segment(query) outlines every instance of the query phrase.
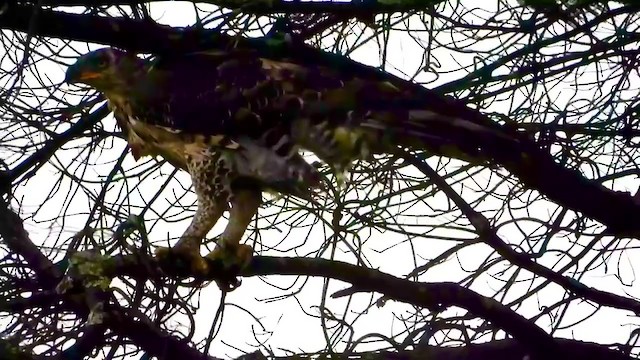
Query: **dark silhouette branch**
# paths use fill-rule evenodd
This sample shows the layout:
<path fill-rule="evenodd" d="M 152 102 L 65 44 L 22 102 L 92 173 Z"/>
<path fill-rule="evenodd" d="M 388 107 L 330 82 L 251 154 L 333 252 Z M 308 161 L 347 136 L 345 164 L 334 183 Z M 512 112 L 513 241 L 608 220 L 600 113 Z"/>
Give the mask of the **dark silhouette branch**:
<path fill-rule="evenodd" d="M 491 225 L 488 219 L 470 205 L 437 174 L 426 162 L 407 153 L 403 153 L 404 159 L 419 170 L 435 183 L 456 205 L 469 220 L 484 243 L 492 247 L 500 255 L 512 264 L 545 278 L 559 285 L 568 291 L 580 297 L 594 302 L 600 305 L 633 311 L 636 315 L 640 313 L 640 303 L 636 300 L 615 294 L 602 291 L 589 287 L 576 280 L 564 276 L 548 268 L 533 261 L 528 254 L 517 252 L 499 237 L 495 229 Z"/>
<path fill-rule="evenodd" d="M 194 3 L 211 4 L 230 9 L 241 10 L 243 13 L 257 15 L 283 14 L 314 14 L 321 13 L 358 16 L 364 14 L 376 14 L 418 11 L 424 10 L 444 2 L 444 0 L 402 0 L 390 1 L 368 0 L 354 0 L 347 2 L 341 2 L 329 0 L 319 1 L 291 1 L 275 0 L 271 1 L 249 0 L 199 0 Z M 80 0 L 44 0 L 37 3 L 47 6 L 84 6 L 88 7 L 95 6 L 134 5 L 163 1 L 161 0 L 148 0 L 144 1 L 136 0 L 129 1 L 123 0 L 98 0 L 94 1 Z M 555 2 L 534 0 L 523 1 L 523 5 L 538 8 L 543 3 L 542 9 L 561 9 Z M 601 0 L 591 0 L 589 1 L 569 2 L 573 9 L 588 7 L 588 6 L 608 2 Z M 617 3 L 628 4 L 633 4 L 633 0 L 618 0 Z M 24 2 L 37 2 L 32 0 Z"/>
<path fill-rule="evenodd" d="M 39 356 L 40 360 L 48 359 L 65 360 L 81 360 L 91 355 L 94 350 L 104 345 L 106 339 L 105 334 L 107 327 L 103 324 L 98 324 L 94 325 L 88 325 L 83 328 L 83 334 L 74 344 L 57 355 L 53 357 L 47 357 Z"/>
<path fill-rule="evenodd" d="M 408 360 L 427 359 L 450 360 L 482 360 L 489 359 L 512 360 L 520 360 L 525 359 L 528 353 L 526 346 L 512 339 L 505 339 L 477 344 L 470 344 L 463 346 L 441 346 L 417 345 L 417 349 L 401 351 L 383 351 L 343 354 L 350 359 L 373 360 Z M 623 360 L 630 359 L 630 357 L 599 344 L 568 339 L 556 339 L 559 345 L 571 354 L 571 359 L 590 360 Z M 307 356 L 297 355 L 290 357 L 277 357 L 273 360 L 300 360 L 316 358 L 318 354 L 311 354 Z M 559 357 L 550 357 L 546 360 L 566 360 Z"/>
<path fill-rule="evenodd" d="M 29 176 L 27 173 L 33 174 L 52 157 L 54 153 L 68 142 L 78 137 L 91 128 L 107 116 L 110 112 L 107 105 L 105 104 L 96 111 L 86 116 L 82 116 L 78 121 L 67 130 L 53 137 L 33 154 L 13 168 L 0 174 L 0 189 L 8 190 L 18 178 L 24 175 Z"/>
<path fill-rule="evenodd" d="M 351 284 L 350 292 L 378 292 L 391 299 L 435 311 L 440 311 L 453 306 L 466 309 L 473 315 L 484 319 L 503 330 L 530 347 L 531 352 L 541 356 L 556 355 L 562 352 L 550 335 L 512 310 L 493 299 L 485 297 L 456 283 L 445 282 L 439 283 L 420 283 L 398 278 L 377 270 L 332 260 L 304 258 L 287 258 L 256 256 L 248 267 L 241 272 L 241 276 L 290 275 L 315 276 L 340 280 Z M 107 276 L 130 276 L 139 280 L 145 279 L 158 274 L 149 274 L 148 267 L 140 265 L 138 256 L 115 256 L 105 263 Z M 225 280 L 233 275 L 224 271 L 221 263 L 210 261 L 211 274 L 202 280 Z M 160 264 L 166 276 L 175 277 L 187 277 L 191 275 L 173 263 Z M 332 297 L 342 296 L 338 293 Z"/>
<path fill-rule="evenodd" d="M 627 5 L 622 7 L 613 9 L 593 17 L 580 26 L 574 28 L 552 37 L 536 41 L 501 57 L 475 70 L 460 78 L 437 87 L 435 90 L 445 93 L 450 93 L 478 86 L 485 83 L 487 75 L 517 59 L 528 54 L 533 54 L 538 52 L 545 48 L 570 39 L 583 33 L 588 32 L 599 24 L 609 19 L 638 10 L 638 5 Z M 541 73 L 543 69 L 550 69 L 560 63 L 582 58 L 588 58 L 587 54 L 592 56 L 595 53 L 605 53 L 613 49 L 621 49 L 622 47 L 609 47 L 609 43 L 593 45 L 589 51 L 595 52 L 594 53 L 584 52 L 572 52 L 565 55 L 551 60 L 546 64 L 537 64 L 525 67 L 515 69 L 509 76 L 521 78 L 534 74 L 538 75 L 538 82 L 541 76 L 549 76 L 548 71 Z M 631 33 L 624 37 L 615 38 L 614 43 L 634 43 L 638 41 L 638 35 Z"/>
<path fill-rule="evenodd" d="M 104 338 L 104 331 L 109 328 L 118 334 L 129 338 L 149 355 L 165 359 L 202 360 L 204 355 L 184 341 L 163 331 L 149 321 L 134 320 L 133 316 L 129 315 L 127 310 L 117 305 L 110 305 L 101 324 L 89 324 L 84 327 L 87 337 L 82 339 L 70 351 L 61 353 L 62 359 L 75 359 L 74 356 L 91 352 L 95 346 L 101 345 Z M 0 236 L 11 252 L 21 256 L 25 261 L 26 265 L 33 270 L 40 285 L 48 295 L 42 295 L 40 300 L 45 301 L 49 299 L 56 302 L 54 289 L 62 281 L 63 276 L 50 260 L 35 246 L 24 229 L 21 218 L 11 210 L 5 200 L 0 197 Z M 67 307 L 71 309 L 81 318 L 86 318 L 89 313 L 85 300 L 77 294 L 58 294 Z M 205 359 L 215 359 L 210 356 Z"/>
<path fill-rule="evenodd" d="M 247 270 L 242 272 L 242 276 L 271 275 L 296 275 L 319 276 L 341 280 L 349 283 L 359 291 L 373 291 L 381 293 L 393 299 L 433 310 L 442 310 L 447 307 L 456 306 L 466 309 L 475 316 L 488 320 L 497 327 L 502 329 L 530 347 L 530 351 L 542 357 L 557 354 L 562 351 L 551 336 L 510 309 L 493 299 L 482 296 L 455 283 L 417 283 L 395 277 L 375 270 L 339 262 L 320 259 L 255 257 Z M 110 306 L 106 312 L 102 324 L 133 341 L 150 355 L 169 358 L 180 356 L 186 359 L 196 359 L 202 356 L 198 351 L 190 347 L 187 343 L 165 333 L 148 322 L 133 320 L 126 310 L 116 305 Z M 0 234 L 10 249 L 24 257 L 29 266 L 33 268 L 39 280 L 49 289 L 53 288 L 63 279 L 53 265 L 30 240 L 19 217 L 3 202 L 1 207 L 3 222 L 0 223 Z M 149 267 L 138 264 L 139 256 L 117 256 L 109 261 L 108 276 L 129 275 L 138 278 L 147 278 L 155 274 L 147 274 Z M 76 312 L 84 317 L 88 314 L 84 301 L 79 301 L 77 296 L 66 296 L 64 300 L 73 302 Z M 91 339 L 83 341 L 81 348 L 83 352 L 88 351 L 86 344 L 98 344 Z M 97 327 L 91 334 L 99 332 L 103 327 Z M 220 267 L 220 264 L 213 263 L 212 268 Z M 189 274 L 169 274 L 183 276 Z"/>
<path fill-rule="evenodd" d="M 452 360 L 482 360 L 486 359 L 521 360 L 528 354 L 526 347 L 512 339 L 503 339 L 486 343 L 470 344 L 463 346 L 429 346 L 419 345 L 417 349 L 400 351 L 386 351 L 336 354 L 350 359 L 375 360 L 402 360 L 425 359 Z M 626 360 L 631 358 L 601 344 L 599 344 L 568 339 L 557 339 L 557 342 L 577 359 L 584 360 Z M 53 360 L 53 357 L 33 356 L 25 352 L 21 352 L 16 346 L 5 340 L 0 340 L 0 360 Z M 277 357 L 271 359 L 278 360 L 294 360 L 315 359 L 321 354 L 311 354 L 307 355 L 301 355 Z M 250 359 L 255 360 L 268 358 L 259 353 L 255 353 L 250 355 L 239 357 L 238 360 Z M 71 356 L 67 357 L 56 357 L 61 360 L 72 360 Z M 549 358 L 546 360 L 552 360 L 556 359 L 563 360 L 562 358 Z"/>
<path fill-rule="evenodd" d="M 326 1 L 307 1 L 303 2 L 293 1 L 263 1 L 241 0 L 202 0 L 195 3 L 206 3 L 241 11 L 248 14 L 260 15 L 279 14 L 312 14 L 321 13 L 358 16 L 364 14 L 374 14 L 404 12 L 420 10 L 439 4 L 445 0 L 413 0 L 391 1 L 363 0 L 356 0 L 348 2 Z M 79 0 L 45 0 L 40 4 L 50 6 L 88 6 L 129 5 L 149 3 L 154 1 L 99 0 L 95 1 Z"/>
<path fill-rule="evenodd" d="M 168 334 L 152 324 L 143 321 L 133 320 L 131 316 L 127 316 L 124 309 L 120 308 L 111 311 L 105 319 L 104 324 L 119 335 L 130 339 L 148 355 L 157 357 L 161 359 L 217 360 L 217 358 L 205 355 L 196 349 L 189 345 L 188 341 L 184 340 L 172 335 Z"/>
<path fill-rule="evenodd" d="M 42 285 L 51 289 L 60 281 L 62 275 L 49 259 L 44 255 L 30 239 L 28 234 L 24 228 L 22 221 L 16 213 L 12 211 L 4 198 L 0 196 L 0 234 L 2 240 L 13 253 L 22 257 L 30 269 L 33 270 L 37 279 Z"/>

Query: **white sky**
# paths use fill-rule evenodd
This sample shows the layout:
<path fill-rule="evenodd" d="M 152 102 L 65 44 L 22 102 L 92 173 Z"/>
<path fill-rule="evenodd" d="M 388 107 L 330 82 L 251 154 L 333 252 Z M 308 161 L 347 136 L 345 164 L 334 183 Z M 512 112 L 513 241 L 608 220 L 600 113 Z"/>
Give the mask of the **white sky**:
<path fill-rule="evenodd" d="M 264 279 L 245 278 L 241 287 L 229 295 L 221 330 L 213 344 L 210 354 L 221 357 L 235 357 L 241 354 L 232 347 L 253 351 L 249 345 L 257 345 L 251 331 L 262 332 L 257 338 L 278 354 L 284 355 L 283 349 L 294 351 L 315 351 L 323 349 L 326 344 L 317 315 L 325 279 L 308 279 L 299 295 L 278 301 L 266 302 L 260 300 L 287 294 L 292 290 L 279 290 L 265 283 L 275 283 L 282 287 L 301 287 L 305 280 L 288 276 L 272 276 Z M 65 201 L 66 192 L 48 198 L 56 170 L 47 164 L 29 184 L 16 192 L 22 200 L 21 215 L 30 214 L 44 203 L 45 207 L 35 217 L 39 223 L 27 218 L 26 225 L 33 238 L 50 245 L 60 231 L 66 239 L 85 225 L 86 211 L 95 205 L 82 191 Z M 362 230 L 359 234 L 368 241 L 359 246 L 373 268 L 401 277 L 455 245 L 453 241 L 422 237 L 410 239 L 399 233 Z M 383 307 L 370 306 L 372 294 L 359 294 L 349 298 L 326 301 L 326 307 L 335 314 L 351 320 L 358 318 L 353 328 L 355 340 L 365 334 L 377 332 L 390 336 L 406 330 L 398 318 L 405 317 L 419 321 L 412 306 L 390 301 Z M 323 252 L 318 251 L 329 230 L 317 223 L 307 238 L 308 229 L 298 229 L 289 234 L 284 224 L 281 232 L 274 230 L 260 231 L 260 239 L 265 246 L 277 246 L 276 250 L 255 249 L 264 255 L 285 256 L 320 256 L 355 263 L 355 257 L 343 243 Z M 604 309 L 583 323 L 557 332 L 555 336 L 605 343 L 614 342 L 625 343 L 639 322 L 630 312 Z M 633 265 L 639 260 L 636 249 L 610 253 L 607 267 L 600 267 L 579 278 L 584 284 L 622 295 L 637 296 L 638 292 Z M 419 19 L 413 18 L 408 25 L 415 29 L 410 36 L 400 31 L 392 31 L 387 56 L 387 70 L 397 75 L 413 74 L 420 65 L 424 53 L 413 38 L 419 37 L 424 44 L 428 41 L 428 33 L 418 34 Z M 465 249 L 420 277 L 420 281 L 457 281 L 469 275 L 490 253 L 488 246 L 477 245 Z M 125 196 L 123 182 L 116 183 L 107 193 L 106 200 L 123 205 L 119 212 L 138 214 L 138 205 L 150 200 L 173 169 L 165 164 L 161 175 L 140 181 L 138 192 Z M 446 206 L 443 195 L 438 194 L 405 211 L 397 220 L 404 226 L 415 226 L 410 230 L 419 234 L 452 215 L 438 217 L 425 205 L 442 208 Z M 460 71 L 443 74 L 448 70 L 473 62 L 475 53 L 463 54 L 440 48 L 433 55 L 438 59 L 441 73 L 438 79 L 431 73 L 423 72 L 415 79 L 436 86 L 461 77 L 464 73 Z M 157 21 L 174 26 L 185 26 L 194 23 L 193 5 L 179 2 L 153 4 L 151 14 Z M 206 337 L 218 306 L 220 293 L 214 284 L 201 291 L 195 340 Z M 124 148 L 124 141 L 107 139 L 106 144 L 113 143 L 113 150 L 91 154 L 96 164 L 86 168 L 86 177 L 97 180 L 108 175 Z M 538 201 L 529 211 L 515 210 L 512 215 L 491 210 L 503 205 L 487 199 L 480 206 L 488 217 L 498 216 L 501 222 L 513 217 L 533 217 L 545 222 L 556 207 L 545 201 Z M 528 317 L 539 313 L 539 308 L 557 303 L 563 295 L 558 286 L 549 285 L 517 309 L 518 313 Z M 491 268 L 492 277 L 483 273 L 470 288 L 489 297 L 513 275 L 513 269 L 501 274 L 507 267 L 504 263 Z M 179 223 L 156 222 L 154 212 L 147 212 L 145 219 L 153 241 L 179 236 L 191 218 L 183 214 L 184 220 Z M 159 214 L 167 208 L 170 214 L 179 215 L 181 211 L 170 204 L 180 193 L 180 183 L 173 181 L 152 208 Z M 381 53 L 376 41 L 371 41 L 351 54 L 353 59 L 372 66 L 380 65 Z M 569 82 L 544 90 L 559 109 L 576 96 Z M 511 106 L 528 106 L 529 97 L 519 93 L 507 101 L 492 103 L 488 110 L 508 113 Z M 563 323 L 568 324 L 593 311 L 593 306 L 575 300 L 569 308 Z M 473 177 L 476 183 L 498 186 L 493 192 L 506 194 L 512 186 L 498 185 L 499 178 L 484 171 Z M 574 237 L 556 237 L 549 243 L 550 249 L 567 250 L 574 254 L 582 249 L 573 245 Z M 537 261 L 543 265 L 558 268 L 567 262 L 558 252 L 549 251 Z M 40 66 L 54 85 L 62 80 L 65 67 L 49 64 Z M 480 185 L 467 180 L 453 186 L 459 192 L 463 185 L 465 199 L 477 198 Z M 499 234 L 510 243 L 518 243 L 523 236 L 514 225 L 501 227 Z M 59 151 L 54 163 L 71 164 L 80 152 L 67 145 L 66 150 Z M 526 292 L 531 283 L 523 281 L 512 286 L 503 303 L 514 300 Z M 636 192 L 638 179 L 629 178 L 612 185 L 618 190 Z M 71 212 L 80 215 L 67 217 L 65 224 L 49 220 L 58 214 L 62 206 L 69 206 Z M 428 235 L 472 238 L 473 234 L 440 229 Z M 496 41 L 479 37 L 474 47 L 475 52 L 494 47 Z M 126 175 L 135 172 L 136 164 L 128 154 L 123 164 Z M 346 287 L 344 283 L 332 279 L 328 284 L 328 294 Z M 588 99 L 597 92 L 584 87 L 578 93 L 577 98 Z M 540 224 L 520 219 L 518 226 L 532 231 Z M 261 208 L 260 215 L 277 214 L 278 207 Z M 536 323 L 545 329 L 550 323 L 549 317 L 543 317 Z M 185 187 L 190 184 L 187 174 L 176 175 Z M 261 319 L 269 334 L 264 333 L 251 316 Z M 222 220 L 209 235 L 217 235 L 225 226 Z M 117 224 L 106 218 L 103 226 L 113 230 Z M 180 203 L 192 205 L 195 197 L 190 194 Z M 377 349 L 379 344 L 363 345 L 358 350 Z M 529 274 L 525 270 L 518 275 L 519 280 L 529 279 Z M 595 77 L 586 71 L 582 76 L 585 82 Z M 356 247 L 357 239 L 349 236 L 346 241 Z M 612 239 L 604 238 L 595 248 L 600 248 Z M 67 95 L 66 100 L 77 105 L 78 99 Z M 421 257 L 413 259 L 409 254 L 412 248 Z M 585 236 L 577 243 L 586 244 L 592 239 Z M 97 195 L 100 186 L 88 184 Z M 363 215 L 364 207 L 350 206 Z M 478 6 L 478 2 L 465 1 L 466 6 Z M 170 321 L 178 328 L 179 316 Z M 461 164 L 455 161 L 448 169 L 454 169 Z M 109 119 L 104 127 L 113 127 L 113 121 Z M 304 242 L 297 250 L 286 250 Z M 469 41 L 465 36 L 457 35 L 461 41 Z M 430 159 L 431 166 L 438 166 L 435 159 Z M 331 220 L 331 214 L 322 214 L 325 219 Z M 336 351 L 343 350 L 343 344 L 338 344 Z M 435 337 L 442 342 L 442 332 Z M 246 234 L 254 241 L 254 234 Z M 493 73 L 504 73 L 506 68 Z M 375 293 L 373 302 L 380 297 Z M 399 23 L 396 28 L 407 27 Z M 558 48 L 549 51 L 563 52 Z M 88 142 L 84 139 L 75 144 Z"/>

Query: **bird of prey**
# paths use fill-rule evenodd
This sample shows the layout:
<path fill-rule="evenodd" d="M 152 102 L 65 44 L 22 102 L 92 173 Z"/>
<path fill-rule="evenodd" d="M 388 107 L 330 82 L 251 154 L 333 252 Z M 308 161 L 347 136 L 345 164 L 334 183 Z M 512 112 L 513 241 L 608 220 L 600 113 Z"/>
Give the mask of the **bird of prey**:
<path fill-rule="evenodd" d="M 309 199 L 323 185 L 317 169 L 305 161 L 299 150 L 309 150 L 341 174 L 356 159 L 366 159 L 376 153 L 392 153 L 399 148 L 428 150 L 433 153 L 467 159 L 481 159 L 477 138 L 495 133 L 495 129 L 461 117 L 443 102 L 433 102 L 387 82 L 338 71 L 328 66 L 309 65 L 291 60 L 273 60 L 261 57 L 256 52 L 244 50 L 215 50 L 142 59 L 132 53 L 112 48 L 104 48 L 82 55 L 66 72 L 66 82 L 88 84 L 105 95 L 136 159 L 146 155 L 159 155 L 190 173 L 198 202 L 197 211 L 190 225 L 172 249 L 161 248 L 155 253 L 161 257 L 173 252 L 189 260 L 193 270 L 202 273 L 209 270 L 199 251 L 202 240 L 224 211 L 230 210 L 229 222 L 214 252 L 208 256 L 243 265 L 251 258 L 252 248 L 239 242 L 261 203 L 261 191 L 268 189 Z"/>

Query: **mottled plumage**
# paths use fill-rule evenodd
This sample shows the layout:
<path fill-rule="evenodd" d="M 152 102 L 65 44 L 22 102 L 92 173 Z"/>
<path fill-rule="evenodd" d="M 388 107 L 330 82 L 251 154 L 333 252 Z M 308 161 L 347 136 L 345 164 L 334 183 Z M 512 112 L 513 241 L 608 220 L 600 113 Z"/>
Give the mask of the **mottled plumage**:
<path fill-rule="evenodd" d="M 374 153 L 393 152 L 399 147 L 426 149 L 438 154 L 467 158 L 479 157 L 479 150 L 472 139 L 495 130 L 459 117 L 449 109 L 440 109 L 438 103 L 425 103 L 425 99 L 386 82 L 361 78 L 327 68 L 261 58 L 251 51 L 213 51 L 163 57 L 144 61 L 132 54 L 112 49 L 102 49 L 87 54 L 67 71 L 67 82 L 85 82 L 106 94 L 135 156 L 160 155 L 191 174 L 198 199 L 198 209 L 192 223 L 176 246 L 194 259 L 198 269 L 206 270 L 198 254 L 200 241 L 231 203 L 230 221 L 222 237 L 224 246 L 236 247 L 250 220 L 259 207 L 261 190 L 269 189 L 309 199 L 321 185 L 317 170 L 300 156 L 299 149 L 308 149 L 341 173 L 357 158 L 365 158 Z"/>

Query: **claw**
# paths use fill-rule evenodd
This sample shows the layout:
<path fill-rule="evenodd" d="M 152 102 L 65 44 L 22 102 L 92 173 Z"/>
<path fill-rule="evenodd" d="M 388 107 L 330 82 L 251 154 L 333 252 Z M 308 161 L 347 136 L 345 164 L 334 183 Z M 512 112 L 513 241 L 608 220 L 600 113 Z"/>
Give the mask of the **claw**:
<path fill-rule="evenodd" d="M 214 261 L 221 261 L 226 272 L 238 273 L 248 266 L 252 259 L 253 255 L 253 249 L 250 245 L 240 244 L 232 246 L 227 244 L 224 246 L 217 245 L 215 249 L 206 256 L 207 259 Z M 227 280 L 229 281 L 216 280 L 216 282 L 220 288 L 228 291 L 232 291 L 240 285 L 239 280 L 234 277 Z"/>
<path fill-rule="evenodd" d="M 158 260 L 162 262 L 173 262 L 177 260 L 186 263 L 194 276 L 206 276 L 209 272 L 209 267 L 206 259 L 202 257 L 197 249 L 181 246 L 176 246 L 172 248 L 164 247 L 159 247 L 155 249 L 155 255 Z"/>
<path fill-rule="evenodd" d="M 251 261 L 253 255 L 253 249 L 251 246 L 244 244 L 240 244 L 233 246 L 229 246 L 228 244 L 224 246 L 218 246 L 210 253 L 206 257 L 207 259 L 221 261 L 225 269 L 234 270 L 233 268 L 238 268 L 238 270 L 244 269 Z"/>

